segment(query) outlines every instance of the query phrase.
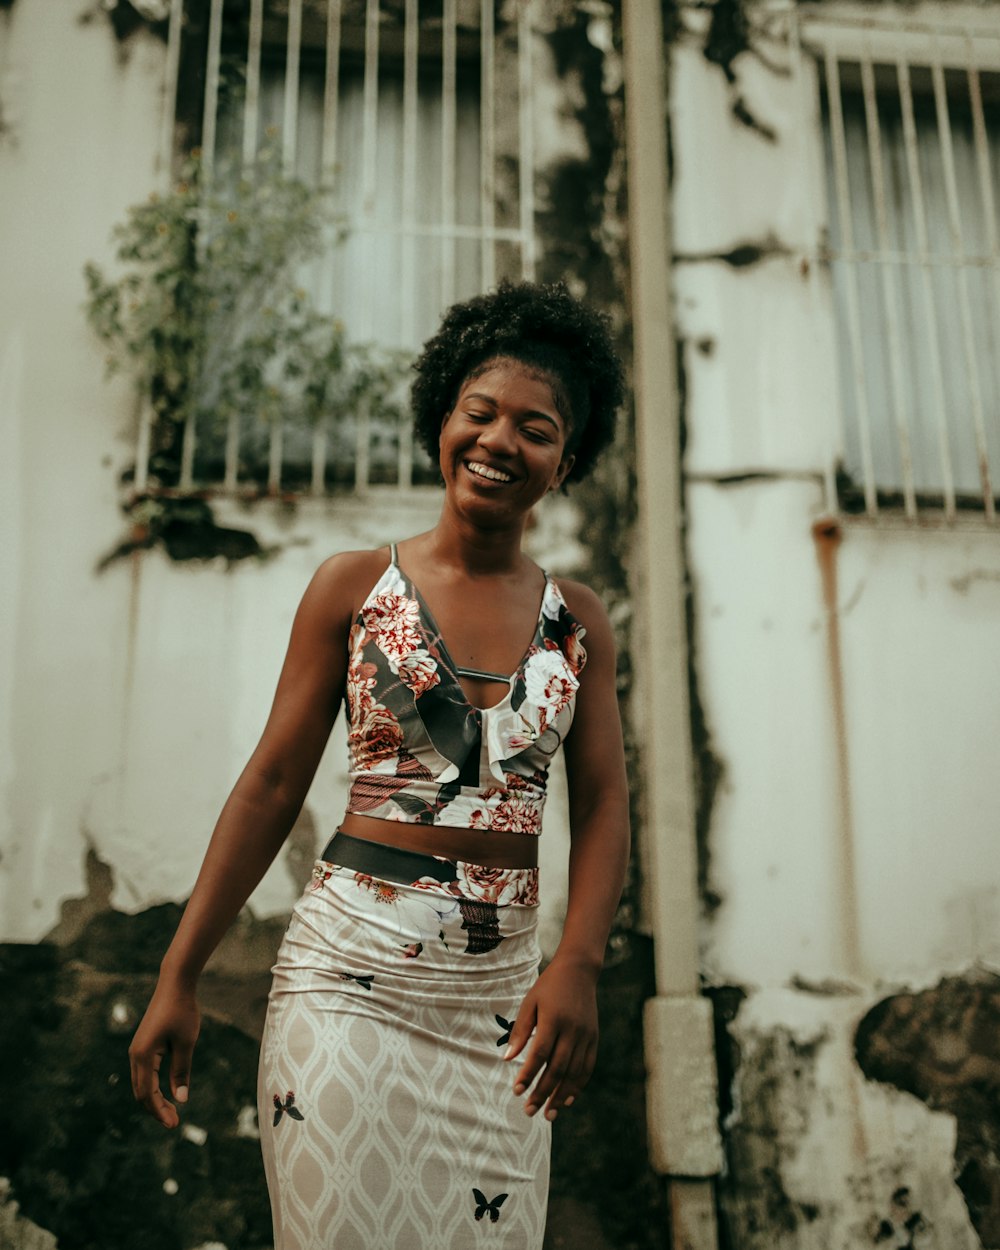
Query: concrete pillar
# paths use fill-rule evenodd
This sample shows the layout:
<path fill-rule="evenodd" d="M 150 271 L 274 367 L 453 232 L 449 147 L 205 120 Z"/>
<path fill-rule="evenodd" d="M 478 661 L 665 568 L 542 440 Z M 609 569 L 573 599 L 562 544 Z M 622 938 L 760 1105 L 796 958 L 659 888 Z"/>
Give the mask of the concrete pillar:
<path fill-rule="evenodd" d="M 623 17 L 636 422 L 640 557 L 637 593 L 640 640 L 656 640 L 655 655 L 650 644 L 637 646 L 634 661 L 636 688 L 644 694 L 643 741 L 646 795 L 645 860 L 651 899 L 657 992 L 644 1009 L 650 1151 L 654 1168 L 669 1177 L 674 1250 L 715 1250 L 718 1243 L 712 1178 L 722 1169 L 722 1151 L 717 1125 L 717 1091 L 710 1005 L 699 993 L 697 929 L 700 909 L 697 887 L 694 796 L 687 686 L 688 645 L 685 622 L 685 576 L 681 529 L 679 416 L 671 296 L 669 197 L 666 162 L 665 52 L 659 0 L 624 0 Z"/>

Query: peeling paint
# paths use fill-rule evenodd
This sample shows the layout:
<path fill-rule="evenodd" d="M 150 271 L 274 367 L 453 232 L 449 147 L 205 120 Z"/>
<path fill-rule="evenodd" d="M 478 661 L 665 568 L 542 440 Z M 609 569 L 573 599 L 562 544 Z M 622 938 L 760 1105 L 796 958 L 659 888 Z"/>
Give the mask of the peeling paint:
<path fill-rule="evenodd" d="M 97 0 L 77 18 L 81 25 L 86 25 L 98 19 L 103 19 L 109 22 L 115 38 L 121 45 L 141 30 L 147 30 L 166 42 L 168 24 L 169 0 L 165 3 L 161 0 Z"/>
<path fill-rule="evenodd" d="M 798 1201 L 786 1192 L 782 1177 L 785 1150 L 777 1126 L 792 1120 L 805 1128 L 817 1091 L 817 1056 L 826 1039 L 799 1040 L 783 1028 L 745 1038 L 742 1047 L 727 1033 L 742 1001 L 742 990 L 727 987 L 712 993 L 716 1006 L 717 1029 L 721 1031 L 722 1043 L 719 1047 L 720 1072 L 729 1075 L 730 1111 L 725 1122 L 726 1174 L 719 1180 L 720 1250 L 768 1250 L 804 1226 L 816 1221 L 820 1213 L 815 1203 Z"/>
<path fill-rule="evenodd" d="M 738 87 L 738 77 L 733 64 L 740 55 L 753 51 L 750 26 L 744 0 L 716 0 L 711 6 L 711 19 L 702 54 L 709 63 L 717 65 L 724 74 L 731 93 L 730 107 L 734 117 L 747 128 L 769 143 L 776 143 L 778 135 L 774 128 L 755 116 Z"/>
<path fill-rule="evenodd" d="M 98 561 L 96 572 L 102 572 L 115 563 L 144 550 L 161 547 L 172 561 L 183 562 L 225 559 L 228 567 L 247 558 L 266 559 L 277 551 L 276 547 L 264 548 L 252 532 L 218 525 L 209 502 L 196 496 L 173 497 L 169 496 L 138 496 L 123 506 L 123 511 L 131 521 L 128 536 Z"/>
<path fill-rule="evenodd" d="M 855 1055 L 865 1076 L 914 1095 L 932 1109 L 952 1114 L 956 1121 L 954 1171 L 973 1225 L 987 1250 L 1000 1247 L 1000 1091 L 1000 976 L 979 970 L 966 977 L 947 977 L 930 989 L 896 994 L 882 1000 L 862 1018 L 855 1035 Z M 901 1191 L 893 1200 L 911 1218 L 921 1213 L 909 1211 L 909 1196 Z"/>
<path fill-rule="evenodd" d="M 173 1250 L 219 1240 L 232 1250 L 260 1250 L 270 1244 L 271 1227 L 258 1143 L 238 1133 L 241 1108 L 254 1102 L 256 1039 L 228 1021 L 206 1000 L 188 1114 L 207 1135 L 201 1145 L 184 1134 L 166 1134 L 139 1110 L 131 1096 L 126 1050 L 129 1031 L 151 993 L 159 960 L 181 910 L 169 904 L 132 916 L 109 912 L 95 914 L 68 945 L 0 946 L 0 980 L 5 1008 L 0 1019 L 0 1099 L 19 1114 L 7 1117 L 0 1141 L 0 1172 L 10 1177 L 23 1215 L 51 1232 L 65 1250 L 99 1246 L 142 1246 L 144 1250 Z M 168 1188 L 171 1180 L 183 1201 L 175 1201 Z"/>
<path fill-rule="evenodd" d="M 0 1245 L 7 1250 L 57 1250 L 57 1243 L 54 1235 L 20 1214 L 19 1206 L 8 1179 L 0 1176 Z"/>
<path fill-rule="evenodd" d="M 743 268 L 756 265 L 765 260 L 777 257 L 785 257 L 793 255 L 793 250 L 771 233 L 760 240 L 748 240 L 723 251 L 713 251 L 686 253 L 674 253 L 673 257 L 674 263 L 698 263 L 710 261 L 717 261 L 735 268 Z"/>

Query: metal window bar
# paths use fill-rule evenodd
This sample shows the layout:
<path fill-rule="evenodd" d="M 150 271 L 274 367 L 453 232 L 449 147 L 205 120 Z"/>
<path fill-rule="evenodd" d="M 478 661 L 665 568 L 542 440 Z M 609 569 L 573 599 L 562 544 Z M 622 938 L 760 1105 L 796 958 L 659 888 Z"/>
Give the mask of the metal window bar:
<path fill-rule="evenodd" d="M 843 339 L 842 358 L 853 408 L 853 437 L 866 514 L 876 518 L 898 497 L 908 521 L 937 512 L 950 522 L 960 509 L 978 508 L 988 524 L 996 521 L 994 486 L 1000 455 L 1000 387 L 994 350 L 1000 330 L 1000 258 L 992 150 L 1000 146 L 1000 109 L 988 116 L 983 103 L 982 74 L 990 74 L 994 101 L 1000 84 L 1000 30 L 923 26 L 915 40 L 909 22 L 886 25 L 860 20 L 841 26 L 824 14 L 819 38 L 807 22 L 801 40 L 818 51 L 825 87 L 830 169 L 828 193 L 839 236 L 820 255 L 838 270 L 837 296 Z M 846 70 L 857 76 L 863 123 L 845 126 Z M 898 137 L 888 137 L 883 109 L 897 107 Z M 887 430 L 893 430 L 897 470 L 886 469 Z M 915 111 L 915 73 L 925 84 L 920 125 Z M 970 486 L 970 448 L 974 450 L 979 489 Z M 929 189 L 936 175 L 944 194 L 936 199 Z M 867 154 L 867 181 L 858 175 L 863 154 Z M 960 141 L 968 152 L 960 166 L 955 150 Z M 969 204 L 979 202 L 978 219 Z M 955 307 L 949 319 L 945 299 Z"/>
<path fill-rule="evenodd" d="M 207 190 L 211 189 L 213 179 L 219 90 L 223 5 L 225 0 L 211 0 L 203 115 L 202 170 L 202 185 Z M 193 417 L 186 421 L 183 431 L 179 487 L 183 492 L 192 489 L 194 482 L 193 470 L 197 439 L 196 423 Z M 204 234 L 199 232 L 199 244 L 203 246 Z M 201 252 L 199 261 L 204 260 Z"/>
<path fill-rule="evenodd" d="M 923 302 L 926 352 L 931 374 L 938 438 L 945 515 L 950 521 L 955 515 L 955 488 L 949 439 L 948 422 L 936 304 L 931 278 L 931 252 L 926 217 L 923 181 L 917 151 L 917 136 L 909 64 L 901 58 L 896 65 L 906 153 L 907 173 L 915 221 Z"/>
<path fill-rule="evenodd" d="M 167 46 L 165 65 L 164 97 L 158 156 L 158 172 L 162 188 L 168 189 L 172 180 L 174 137 L 181 44 L 184 0 L 171 0 L 168 22 Z M 136 494 L 145 494 L 149 485 L 149 464 L 152 448 L 153 408 L 148 398 L 141 404 L 138 416 L 136 443 L 136 458 L 133 487 Z"/>
<path fill-rule="evenodd" d="M 856 268 L 848 264 L 846 271 L 846 307 L 855 399 L 860 436 L 866 512 L 873 517 L 877 512 L 873 449 L 865 370 L 859 293 Z M 855 253 L 854 233 L 842 98 L 840 87 L 839 64 L 832 50 L 828 50 L 825 63 L 836 177 L 836 193 L 844 251 L 849 257 Z"/>
<path fill-rule="evenodd" d="M 535 207 L 534 194 L 534 81 L 532 60 L 531 17 L 530 0 L 521 0 L 518 12 L 519 124 L 519 145 L 520 153 L 519 176 L 520 225 L 522 237 L 522 277 L 529 281 L 534 279 L 536 260 L 533 224 Z"/>
<path fill-rule="evenodd" d="M 952 132 L 942 63 L 936 56 L 931 68 L 937 121 L 942 151 L 948 212 L 948 222 L 953 254 L 958 262 L 957 270 L 963 346 L 970 390 L 972 420 L 974 425 L 977 451 L 987 520 L 994 520 L 994 503 L 981 393 L 974 346 L 972 312 L 968 284 L 967 255 L 964 242 L 952 139 Z"/>
<path fill-rule="evenodd" d="M 481 0 L 480 17 L 481 36 L 480 127 L 480 219 L 484 237 L 481 246 L 481 281 L 484 289 L 492 288 L 495 283 L 496 256 L 495 241 L 491 233 L 495 225 L 495 64 L 493 0 Z"/>
<path fill-rule="evenodd" d="M 904 370 L 899 311 L 894 276 L 887 264 L 879 266 L 886 328 L 893 412 L 904 486 L 904 504 L 906 515 L 912 519 L 916 514 L 916 504 L 910 434 L 904 396 Z M 880 122 L 875 87 L 874 66 L 869 54 L 861 62 L 862 85 L 872 188 L 874 193 L 876 229 L 879 249 L 884 253 L 890 250 L 888 215 L 884 180 Z"/>
<path fill-rule="evenodd" d="M 522 277 L 532 277 L 536 269 L 534 171 L 535 98 L 532 77 L 533 0 L 518 0 L 512 23 L 499 16 L 495 0 L 480 0 L 478 48 L 471 52 L 468 11 L 459 36 L 457 0 L 451 0 L 421 21 L 419 0 L 405 0 L 401 58 L 403 150 L 398 204 L 390 219 L 376 211 L 382 153 L 379 104 L 398 52 L 382 52 L 382 36 L 398 19 L 380 9 L 379 0 L 366 0 L 362 29 L 345 30 L 341 0 L 329 0 L 322 6 L 289 0 L 276 11 L 267 0 L 210 0 L 207 34 L 186 44 L 183 32 L 191 20 L 197 30 L 202 10 L 193 0 L 170 0 L 161 149 L 165 182 L 172 177 L 178 83 L 193 45 L 205 59 L 201 130 L 203 178 L 210 180 L 222 145 L 233 141 L 245 173 L 253 168 L 260 144 L 268 50 L 282 44 L 284 66 L 280 136 L 281 165 L 288 175 L 303 170 L 302 104 L 311 87 L 306 78 L 306 54 L 323 63 L 318 172 L 320 185 L 334 195 L 341 170 L 343 67 L 358 48 L 363 69 L 361 124 L 353 146 L 362 150 L 360 211 L 347 223 L 349 232 L 399 248 L 398 331 L 410 349 L 430 330 L 426 274 L 428 245 L 436 245 L 440 306 L 494 284 L 498 271 L 497 244 L 514 247 Z M 223 432 L 198 431 L 192 419 L 182 431 L 178 489 L 255 490 L 255 469 L 242 463 L 250 413 L 231 415 Z M 421 116 L 435 90 L 440 118 L 439 204 L 428 219 L 417 152 L 426 164 Z M 321 422 L 308 436 L 307 462 L 293 478 L 315 496 L 327 491 L 332 427 Z M 371 482 L 376 431 L 366 405 L 360 404 L 354 418 L 353 486 L 363 492 Z M 267 438 L 266 485 L 271 494 L 283 491 L 290 448 L 303 443 L 277 422 Z M 243 84 L 240 126 L 222 125 L 224 64 L 239 57 Z M 478 148 L 472 192 L 458 183 L 461 144 L 468 165 L 469 139 L 460 140 L 459 127 L 467 125 L 472 80 L 478 89 L 474 132 Z M 139 420 L 135 490 L 148 490 L 154 414 L 147 404 Z M 379 329 L 372 294 L 352 289 L 353 337 L 371 341 Z M 393 437 L 395 483 L 404 490 L 414 481 L 414 450 L 408 424 Z M 512 161 L 515 171 L 515 218 L 498 225 L 498 162 Z M 457 252 L 476 244 L 473 284 L 459 274 Z M 504 28 L 505 50 L 515 75 L 498 76 L 498 24 Z M 332 289 L 330 256 L 317 269 L 317 287 Z M 517 125 L 505 141 L 502 118 L 515 104 Z M 423 67 L 437 54 L 438 70 L 425 83 Z M 503 109 L 497 95 L 500 82 L 510 94 L 510 107 Z M 325 20 L 325 39 L 316 39 L 317 10 Z M 475 80 L 467 76 L 471 56 L 478 62 Z M 244 31 L 237 47 L 234 32 Z"/>
<path fill-rule="evenodd" d="M 416 337 L 416 246 L 415 229 L 417 218 L 418 81 L 419 21 L 418 0 L 406 0 L 404 20 L 403 121 L 402 224 L 404 232 L 401 249 L 402 337 L 405 342 L 413 342 Z M 411 487 L 413 474 L 413 440 L 412 425 L 404 420 L 400 429 L 398 451 L 398 483 L 403 488 Z"/>

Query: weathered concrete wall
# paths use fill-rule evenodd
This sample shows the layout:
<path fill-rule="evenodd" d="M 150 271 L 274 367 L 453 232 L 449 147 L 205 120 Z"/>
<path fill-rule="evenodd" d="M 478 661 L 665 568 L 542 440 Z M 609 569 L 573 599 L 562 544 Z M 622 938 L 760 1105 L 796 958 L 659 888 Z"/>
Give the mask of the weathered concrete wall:
<path fill-rule="evenodd" d="M 998 1245 L 993 1144 L 1000 1044 L 987 1027 L 994 999 L 981 987 L 982 969 L 1000 963 L 996 916 L 1000 863 L 992 850 L 1000 781 L 992 756 L 1000 721 L 993 679 L 1000 559 L 995 533 L 966 528 L 950 532 L 825 521 L 824 475 L 839 454 L 833 297 L 827 272 L 813 263 L 825 224 L 821 134 L 813 63 L 805 57 L 800 81 L 766 5 L 718 4 L 713 25 L 691 5 L 678 9 L 684 28 L 673 49 L 671 99 L 676 288 L 687 439 L 685 471 L 697 689 L 704 715 L 702 742 L 710 775 L 722 776 L 704 824 L 705 968 L 718 1006 L 728 1168 L 719 1191 L 727 1244 L 742 1250 L 838 1250 L 867 1245 L 957 1248 Z M 906 6 L 914 21 L 933 18 L 940 8 Z"/>
<path fill-rule="evenodd" d="M 82 317 L 82 268 L 87 259 L 107 260 L 110 227 L 155 186 L 163 42 L 140 29 L 121 47 L 93 5 L 60 11 L 26 0 L 5 16 L 6 106 L 11 135 L 3 150 L 2 224 L 6 241 L 0 387 L 9 434 L 1 467 L 6 528 L 14 536 L 3 555 L 8 608 L 1 637 L 4 692 L 3 812 L 0 816 L 0 938 L 36 941 L 56 923 L 61 900 L 83 893 L 85 852 L 91 848 L 113 873 L 112 906 L 129 911 L 187 894 L 215 815 L 263 726 L 295 607 L 315 567 L 331 552 L 384 542 L 426 528 L 438 514 L 435 490 L 297 506 L 215 507 L 220 524 L 252 533 L 273 558 L 226 567 L 225 561 L 176 563 L 157 550 L 95 570 L 128 533 L 118 511 L 117 478 L 131 457 L 132 399 L 126 387 L 103 382 L 101 355 Z M 308 803 L 314 828 L 291 842 L 292 875 L 278 862 L 254 897 L 253 909 L 266 916 L 290 907 L 305 859 L 335 827 L 345 794 L 342 730 L 335 737 Z M 580 561 L 571 504 L 558 499 L 536 527 L 536 553 L 556 573 Z M 556 783 L 547 857 L 546 943 L 552 949 L 564 887 L 565 806 Z"/>
<path fill-rule="evenodd" d="M 4 240 L 0 273 L 1 543 L 0 688 L 0 982 L 11 1007 L 0 1022 L 0 1103 L 21 1107 L 0 1136 L 0 1176 L 10 1176 L 20 1215 L 0 1196 L 0 1229 L 41 1250 L 56 1230 L 61 1247 L 263 1250 L 271 1238 L 252 1109 L 255 1051 L 273 951 L 313 855 L 335 826 L 345 795 L 342 727 L 337 728 L 297 829 L 204 977 L 205 1017 L 185 1135 L 170 1137 L 142 1118 L 130 1100 L 125 1052 L 219 807 L 263 726 L 296 603 L 315 566 L 331 551 L 386 541 L 429 526 L 438 512 L 436 492 L 247 505 L 213 500 L 214 522 L 230 531 L 222 551 L 264 550 L 268 559 L 179 560 L 160 545 L 103 563 L 131 537 L 120 511 L 119 477 L 133 460 L 133 400 L 124 384 L 107 385 L 99 348 L 83 320 L 85 261 L 111 266 L 110 228 L 156 185 L 164 42 L 125 0 L 110 10 L 89 0 L 16 0 L 0 7 L 0 225 Z M 541 272 L 592 294 L 624 328 L 620 127 L 621 97 L 611 6 L 546 5 L 535 38 L 539 123 Z M 604 1040 L 593 1092 L 557 1124 L 549 1242 L 599 1249 L 662 1245 L 663 1194 L 645 1159 L 640 1004 L 651 991 L 649 942 L 629 932 L 627 910 L 602 987 Z M 631 511 L 627 453 L 571 499 L 552 499 L 531 535 L 532 553 L 554 572 L 582 569 L 607 598 L 624 640 L 629 616 L 624 568 Z M 552 952 L 565 899 L 565 781 L 556 774 L 543 846 L 543 947 Z"/>

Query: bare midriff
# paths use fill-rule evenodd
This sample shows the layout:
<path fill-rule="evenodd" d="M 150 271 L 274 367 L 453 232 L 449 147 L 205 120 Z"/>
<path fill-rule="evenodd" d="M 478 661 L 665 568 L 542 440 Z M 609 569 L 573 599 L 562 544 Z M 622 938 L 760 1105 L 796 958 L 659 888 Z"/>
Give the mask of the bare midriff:
<path fill-rule="evenodd" d="M 414 852 L 496 868 L 528 868 L 537 866 L 537 837 L 529 834 L 482 830 L 447 826 L 411 824 L 346 812 L 339 829 L 351 836 Z"/>

